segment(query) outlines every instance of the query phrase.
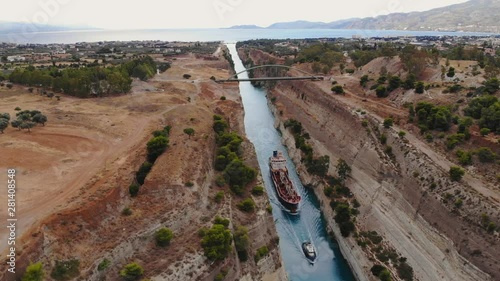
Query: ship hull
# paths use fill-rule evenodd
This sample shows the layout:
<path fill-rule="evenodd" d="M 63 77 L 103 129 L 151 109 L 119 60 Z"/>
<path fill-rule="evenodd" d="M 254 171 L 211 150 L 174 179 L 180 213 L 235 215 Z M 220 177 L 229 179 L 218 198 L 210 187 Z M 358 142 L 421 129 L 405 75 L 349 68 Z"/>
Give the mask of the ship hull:
<path fill-rule="evenodd" d="M 271 176 L 274 188 L 277 195 L 277 197 L 280 203 L 290 214 L 294 214 L 294 215 L 298 214 L 299 204 L 300 203 L 293 203 L 289 202 L 284 198 L 280 195 L 280 193 L 278 189 L 279 183 L 278 183 L 273 175 L 273 173 L 271 170 Z"/>

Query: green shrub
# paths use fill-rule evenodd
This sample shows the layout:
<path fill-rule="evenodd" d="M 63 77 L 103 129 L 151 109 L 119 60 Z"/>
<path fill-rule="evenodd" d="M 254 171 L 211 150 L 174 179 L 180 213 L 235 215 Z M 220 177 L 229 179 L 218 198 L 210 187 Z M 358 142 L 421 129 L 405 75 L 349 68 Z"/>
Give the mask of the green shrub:
<path fill-rule="evenodd" d="M 169 142 L 168 138 L 162 135 L 153 138 L 147 143 L 148 159 L 149 163 L 154 163 L 157 158 L 167 149 Z"/>
<path fill-rule="evenodd" d="M 71 260 L 65 261 L 56 261 L 56 263 L 51 273 L 51 277 L 56 280 L 69 280 L 78 276 L 79 275 L 79 271 L 80 261 L 75 259 Z"/>
<path fill-rule="evenodd" d="M 386 269 L 385 267 L 381 265 L 376 264 L 369 270 L 371 271 L 373 275 L 378 277 L 383 270 L 387 270 Z"/>
<path fill-rule="evenodd" d="M 231 232 L 222 225 L 214 224 L 211 229 L 207 230 L 201 242 L 205 255 L 208 259 L 213 261 L 220 260 L 224 260 L 228 255 L 231 251 L 231 240 L 232 242 Z"/>
<path fill-rule="evenodd" d="M 224 195 L 224 191 L 219 191 L 221 192 L 217 192 L 214 198 L 214 201 L 217 203 L 221 203 L 224 198 L 225 194 Z"/>
<path fill-rule="evenodd" d="M 472 163 L 472 154 L 471 152 L 467 152 L 462 150 L 457 150 L 456 154 L 458 158 L 460 164 L 465 166 L 466 165 L 471 165 Z"/>
<path fill-rule="evenodd" d="M 164 247 L 169 245 L 171 240 L 173 237 L 174 236 L 172 231 L 169 229 L 165 227 L 162 227 L 155 232 L 155 236 L 156 244 L 161 247 Z"/>
<path fill-rule="evenodd" d="M 104 259 L 98 264 L 98 268 L 97 266 L 98 271 L 102 271 L 106 269 L 111 265 L 111 261 L 105 258 L 106 259 Z"/>
<path fill-rule="evenodd" d="M 461 168 L 457 166 L 452 166 L 451 168 L 450 166 L 449 175 L 451 180 L 454 181 L 460 181 L 465 173 L 465 171 Z"/>
<path fill-rule="evenodd" d="M 224 176 L 227 183 L 232 187 L 239 186 L 240 188 L 245 186 L 256 178 L 257 172 L 253 169 L 243 164 L 242 160 L 236 159 L 229 164 L 224 171 Z M 241 190 L 235 188 L 236 194 L 242 194 Z"/>
<path fill-rule="evenodd" d="M 146 177 L 148 175 L 152 168 L 152 163 L 145 161 L 141 166 L 136 174 L 136 178 L 138 183 L 141 185 L 143 185 Z"/>
<path fill-rule="evenodd" d="M 393 126 L 393 119 L 391 118 L 388 118 L 384 119 L 384 120 L 383 124 L 385 128 L 389 128 Z"/>
<path fill-rule="evenodd" d="M 264 194 L 264 187 L 260 186 L 255 186 L 252 190 L 252 194 L 256 196 L 260 196 Z"/>
<path fill-rule="evenodd" d="M 43 266 L 41 262 L 37 262 L 39 263 L 31 264 L 27 267 L 25 272 L 21 280 L 24 281 L 43 281 L 44 279 L 45 274 L 43 268 Z"/>
<path fill-rule="evenodd" d="M 398 134 L 400 138 L 404 138 L 406 134 L 406 132 L 402 131 L 401 130 Z"/>
<path fill-rule="evenodd" d="M 185 186 L 188 187 L 193 187 L 194 185 L 194 183 L 190 181 L 189 181 L 185 183 Z"/>
<path fill-rule="evenodd" d="M 140 189 L 140 186 L 138 184 L 132 183 L 129 187 L 129 192 L 131 196 L 131 197 L 135 197 L 137 196 Z"/>
<path fill-rule="evenodd" d="M 384 134 L 383 133 L 380 137 L 380 140 L 381 144 L 385 145 L 387 141 L 387 136 Z"/>
<path fill-rule="evenodd" d="M 403 280 L 408 281 L 412 281 L 413 279 L 413 269 L 410 265 L 405 262 L 402 262 L 396 266 L 399 277 Z"/>
<path fill-rule="evenodd" d="M 476 153 L 480 161 L 480 162 L 485 163 L 493 162 L 496 158 L 497 156 L 490 148 L 482 147 L 478 149 Z"/>
<path fill-rule="evenodd" d="M 486 229 L 489 233 L 493 233 L 497 228 L 496 224 L 493 222 L 489 222 L 488 227 L 487 225 Z"/>
<path fill-rule="evenodd" d="M 135 263 L 130 263 L 125 266 L 121 271 L 120 269 L 120 276 L 125 280 L 137 280 L 144 274 L 144 270 L 143 269 L 139 264 Z"/>
<path fill-rule="evenodd" d="M 237 204 L 237 207 L 242 211 L 247 212 L 249 213 L 254 211 L 256 206 L 254 201 L 250 198 L 248 198 L 244 200 Z"/>
<path fill-rule="evenodd" d="M 255 262 L 259 262 L 258 261 L 269 253 L 269 250 L 267 246 L 263 246 L 258 249 L 257 250 L 254 258 Z"/>
<path fill-rule="evenodd" d="M 230 220 L 226 218 L 223 218 L 219 216 L 216 216 L 214 220 L 214 224 L 218 224 L 222 225 L 226 228 L 228 228 L 229 224 L 230 224 Z"/>
<path fill-rule="evenodd" d="M 388 96 L 388 92 L 386 87 L 382 85 L 380 85 L 375 89 L 377 97 L 382 98 L 382 97 L 386 97 Z"/>
<path fill-rule="evenodd" d="M 238 254 L 239 259 L 242 261 L 247 261 L 248 259 L 248 248 L 250 244 L 250 239 L 248 235 L 248 229 L 242 226 L 238 226 L 235 231 L 234 236 L 234 241 L 236 250 Z"/>
<path fill-rule="evenodd" d="M 127 207 L 123 209 L 121 213 L 121 214 L 125 216 L 129 216 L 132 215 L 132 210 L 128 207 Z"/>
<path fill-rule="evenodd" d="M 491 130 L 487 128 L 483 128 L 480 130 L 480 134 L 483 136 L 484 136 L 488 135 L 491 131 Z"/>
<path fill-rule="evenodd" d="M 333 86 L 331 89 L 331 91 L 337 94 L 343 94 L 345 93 L 343 87 L 340 85 L 335 85 L 337 86 Z"/>
<path fill-rule="evenodd" d="M 324 189 L 324 194 L 328 197 L 329 197 L 333 194 L 334 190 L 335 189 L 331 186 L 326 186 Z"/>

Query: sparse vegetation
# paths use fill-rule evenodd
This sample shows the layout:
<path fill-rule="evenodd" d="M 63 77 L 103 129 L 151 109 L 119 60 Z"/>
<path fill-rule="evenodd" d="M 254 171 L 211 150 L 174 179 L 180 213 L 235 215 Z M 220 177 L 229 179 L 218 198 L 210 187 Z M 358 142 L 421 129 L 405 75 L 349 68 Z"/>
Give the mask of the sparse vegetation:
<path fill-rule="evenodd" d="M 460 181 L 465 173 L 465 171 L 461 168 L 457 166 L 452 166 L 451 168 L 450 166 L 449 175 L 451 180 L 454 181 Z"/>
<path fill-rule="evenodd" d="M 257 262 L 264 257 L 269 253 L 269 250 L 267 246 L 263 246 L 258 249 L 257 249 L 256 253 L 254 257 L 255 262 Z"/>
<path fill-rule="evenodd" d="M 244 200 L 237 204 L 237 206 L 241 211 L 245 212 L 250 213 L 254 211 L 256 206 L 254 200 L 250 198 L 248 198 Z"/>
<path fill-rule="evenodd" d="M 70 280 L 78 276 L 80 272 L 79 271 L 80 261 L 76 259 L 71 259 L 73 260 L 61 261 L 56 261 L 54 268 L 53 268 L 50 276 L 54 279 L 59 281 L 60 280 Z"/>
<path fill-rule="evenodd" d="M 252 190 L 252 194 L 256 196 L 260 196 L 264 194 L 264 187 L 262 186 L 255 186 Z"/>
<path fill-rule="evenodd" d="M 169 229 L 165 227 L 162 227 L 155 232 L 155 240 L 157 245 L 161 247 L 164 247 L 169 245 L 174 236 L 172 231 Z"/>
<path fill-rule="evenodd" d="M 195 130 L 192 128 L 187 128 L 182 131 L 190 137 L 194 135 L 195 134 Z"/>
<path fill-rule="evenodd" d="M 142 267 L 138 264 L 134 262 L 126 265 L 125 266 L 120 272 L 120 278 L 121 276 L 124 280 L 131 281 L 138 280 L 144 273 L 144 271 Z"/>
<path fill-rule="evenodd" d="M 221 260 L 225 259 L 231 251 L 231 243 L 232 239 L 230 230 L 228 230 L 222 225 L 214 224 L 211 229 L 207 230 L 203 237 L 201 244 L 204 250 L 205 256 L 212 261 Z"/>
<path fill-rule="evenodd" d="M 97 271 L 102 271 L 107 269 L 111 264 L 111 261 L 105 258 L 106 259 L 104 259 L 99 263 L 97 269 L 99 270 Z"/>
<path fill-rule="evenodd" d="M 385 120 L 384 118 L 383 126 L 384 124 L 384 128 L 389 128 L 393 126 L 393 119 L 391 118 L 386 118 Z"/>
<path fill-rule="evenodd" d="M 32 264 L 31 264 L 27 267 L 25 272 L 21 280 L 24 281 L 43 281 L 44 279 L 45 273 L 43 269 L 43 264 L 40 262 Z"/>
<path fill-rule="evenodd" d="M 234 241 L 236 250 L 238 254 L 239 259 L 244 262 L 248 260 L 248 248 L 250 244 L 250 240 L 248 234 L 248 229 L 242 226 L 238 226 L 235 231 L 234 236 Z"/>

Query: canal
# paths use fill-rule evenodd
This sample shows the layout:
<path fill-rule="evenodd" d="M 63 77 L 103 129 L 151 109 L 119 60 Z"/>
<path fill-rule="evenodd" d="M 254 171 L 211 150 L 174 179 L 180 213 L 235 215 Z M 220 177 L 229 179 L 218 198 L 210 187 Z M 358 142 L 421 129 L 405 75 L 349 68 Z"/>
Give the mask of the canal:
<path fill-rule="evenodd" d="M 246 134 L 249 139 L 254 145 L 264 183 L 273 208 L 273 214 L 276 224 L 277 231 L 280 238 L 280 248 L 286 271 L 290 281 L 327 281 L 331 280 L 340 281 L 353 281 L 354 278 L 347 263 L 341 255 L 337 244 L 329 238 L 326 229 L 326 225 L 319 208 L 319 203 L 314 193 L 304 188 L 300 181 L 294 166 L 281 142 L 281 137 L 279 133 L 274 127 L 274 117 L 268 106 L 265 91 L 252 86 L 250 82 L 240 82 L 239 87 L 245 112 L 245 119 L 244 119 Z M 274 150 L 279 150 L 283 152 L 288 161 L 287 164 L 291 179 L 297 188 L 299 193 L 302 197 L 300 208 L 300 214 L 296 216 L 290 215 L 282 209 L 278 201 L 271 181 L 268 162 L 269 158 Z M 315 264 L 311 265 L 305 257 L 301 249 L 301 244 L 306 241 L 311 241 L 316 249 L 318 256 Z M 237 53 L 235 44 L 227 44 L 235 65 L 236 73 L 245 70 L 242 62 Z M 248 78 L 247 72 L 243 72 L 238 78 Z"/>

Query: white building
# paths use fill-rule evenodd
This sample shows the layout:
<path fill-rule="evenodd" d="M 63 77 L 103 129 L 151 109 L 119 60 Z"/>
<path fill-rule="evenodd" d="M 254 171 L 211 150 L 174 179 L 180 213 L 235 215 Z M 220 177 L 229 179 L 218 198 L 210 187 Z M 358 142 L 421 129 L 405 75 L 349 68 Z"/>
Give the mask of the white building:
<path fill-rule="evenodd" d="M 7 59 L 9 62 L 24 61 L 26 60 L 26 58 L 18 55 L 14 56 L 8 56 Z"/>

